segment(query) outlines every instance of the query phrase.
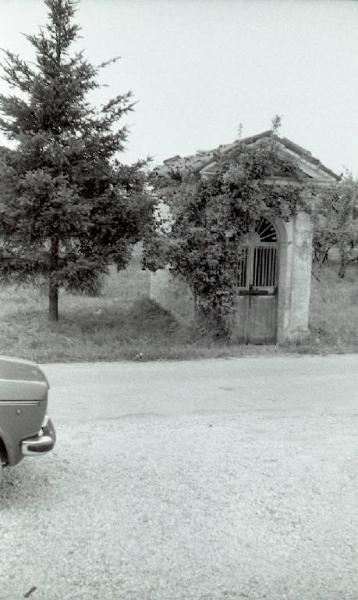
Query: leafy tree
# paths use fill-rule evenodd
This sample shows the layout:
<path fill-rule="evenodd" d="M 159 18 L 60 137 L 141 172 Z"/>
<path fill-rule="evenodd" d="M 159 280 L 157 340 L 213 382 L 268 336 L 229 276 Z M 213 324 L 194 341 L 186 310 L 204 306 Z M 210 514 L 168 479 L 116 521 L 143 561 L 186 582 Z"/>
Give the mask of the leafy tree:
<path fill-rule="evenodd" d="M 343 278 L 345 277 L 347 267 L 350 262 L 357 260 L 358 231 L 358 182 L 354 180 L 351 174 L 346 173 L 337 186 L 327 194 L 315 219 L 315 230 L 313 242 L 315 267 L 316 274 L 319 274 L 323 264 L 327 260 L 329 252 L 334 248 L 338 250 L 340 261 L 338 273 L 338 277 Z"/>
<path fill-rule="evenodd" d="M 282 158 L 276 150 L 275 135 L 256 148 L 242 144 L 230 153 L 218 159 L 215 174 L 204 180 L 194 174 L 182 175 L 176 172 L 164 177 L 152 176 L 157 192 L 170 205 L 172 218 L 168 233 L 158 233 L 148 253 L 152 263 L 148 258 L 149 268 L 155 269 L 167 261 L 173 275 L 184 278 L 190 287 L 196 301 L 198 316 L 211 324 L 219 335 L 227 335 L 230 330 L 230 320 L 243 250 L 240 244 L 250 225 L 263 215 L 273 218 L 277 216 L 287 220 L 296 212 L 300 197 L 302 175 L 293 160 Z M 268 183 L 267 179 L 276 175 L 291 177 L 296 183 L 284 186 Z M 158 252 L 160 248 L 164 249 L 165 255 Z"/>
<path fill-rule="evenodd" d="M 4 281 L 47 281 L 49 293 L 49 315 L 52 320 L 58 320 L 59 287 L 86 292 L 95 290 L 101 274 L 106 273 L 109 264 L 114 263 L 120 269 L 125 267 L 130 257 L 132 244 L 141 239 L 146 229 L 153 226 L 153 200 L 146 192 L 145 163 L 139 162 L 131 166 L 122 165 L 117 158 L 127 137 L 127 128 L 118 124 L 123 116 L 133 108 L 130 92 L 115 97 L 100 108 L 93 107 L 88 100 L 88 93 L 99 87 L 96 75 L 112 60 L 95 67 L 85 59 L 83 53 L 71 49 L 79 36 L 79 27 L 73 21 L 76 3 L 72 0 L 44 0 L 48 10 L 48 23 L 38 34 L 25 36 L 36 52 L 35 64 L 26 61 L 7 50 L 2 64 L 3 78 L 15 92 L 9 95 L 0 94 L 0 127 L 11 142 L 10 148 L 0 151 L 0 278 Z"/>

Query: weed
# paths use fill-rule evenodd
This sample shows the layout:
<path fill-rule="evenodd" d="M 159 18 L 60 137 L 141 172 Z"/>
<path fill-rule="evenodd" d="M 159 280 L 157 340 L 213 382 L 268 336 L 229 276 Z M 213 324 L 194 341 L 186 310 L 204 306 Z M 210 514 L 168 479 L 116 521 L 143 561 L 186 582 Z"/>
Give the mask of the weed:
<path fill-rule="evenodd" d="M 207 331 L 190 324 L 178 323 L 173 316 L 154 302 L 145 297 L 132 301 L 127 286 L 123 286 L 122 294 L 93 298 L 62 293 L 60 304 L 60 322 L 52 324 L 47 320 L 47 296 L 41 288 L 7 286 L 0 289 L 1 314 L 0 341 L 0 354 L 19 356 L 39 362 L 54 362 L 126 360 L 191 359 L 257 355 L 270 356 L 274 353 L 294 352 L 299 353 L 329 353 L 354 352 L 358 350 L 358 288 L 355 267 L 350 268 L 345 279 L 338 280 L 335 268 L 330 264 L 321 271 L 320 281 L 312 279 L 310 335 L 299 343 L 280 346 L 246 346 L 215 340 Z"/>

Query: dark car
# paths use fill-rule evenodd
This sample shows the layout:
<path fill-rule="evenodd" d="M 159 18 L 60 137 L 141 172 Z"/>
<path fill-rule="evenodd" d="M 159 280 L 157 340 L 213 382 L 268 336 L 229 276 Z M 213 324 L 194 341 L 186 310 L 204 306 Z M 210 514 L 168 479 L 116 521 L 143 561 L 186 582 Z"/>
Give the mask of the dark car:
<path fill-rule="evenodd" d="M 37 364 L 32 362 L 10 357 L 0 356 L 0 464 L 11 466 L 18 464 L 24 456 L 37 456 L 53 449 L 56 439 L 55 430 L 51 420 L 47 414 L 47 408 L 49 384 L 45 375 Z"/>

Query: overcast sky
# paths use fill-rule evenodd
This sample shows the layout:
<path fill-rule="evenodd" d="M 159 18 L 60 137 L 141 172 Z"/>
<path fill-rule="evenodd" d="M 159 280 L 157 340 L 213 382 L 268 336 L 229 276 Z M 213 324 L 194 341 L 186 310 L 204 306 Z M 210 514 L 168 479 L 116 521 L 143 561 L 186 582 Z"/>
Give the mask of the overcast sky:
<path fill-rule="evenodd" d="M 272 116 L 282 114 L 283 124 L 280 133 L 309 150 L 327 166 L 339 173 L 346 167 L 358 176 L 358 2 L 351 0 L 81 0 L 76 18 L 82 29 L 81 45 L 93 64 L 119 54 L 122 58 L 118 63 L 107 68 L 100 79 L 109 85 L 98 93 L 96 100 L 100 102 L 113 95 L 132 90 L 138 103 L 134 112 L 125 119 L 131 130 L 124 159 L 127 163 L 151 154 L 156 163 L 176 154 L 184 156 L 201 149 L 209 149 L 237 139 L 239 123 L 243 124 L 244 137 L 270 128 Z M 19 32 L 34 33 L 46 20 L 46 11 L 42 0 L 0 0 L 0 45 L 31 58 L 30 45 Z"/>

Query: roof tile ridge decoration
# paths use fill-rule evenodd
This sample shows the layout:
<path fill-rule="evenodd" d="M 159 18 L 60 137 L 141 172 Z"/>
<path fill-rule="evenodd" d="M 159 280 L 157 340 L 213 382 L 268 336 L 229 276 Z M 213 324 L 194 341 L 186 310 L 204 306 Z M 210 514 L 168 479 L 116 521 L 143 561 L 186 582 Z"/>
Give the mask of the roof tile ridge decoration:
<path fill-rule="evenodd" d="M 289 150 L 317 168 L 323 171 L 334 179 L 339 180 L 340 176 L 324 165 L 307 150 L 285 137 L 280 137 L 271 129 L 246 138 L 238 139 L 231 143 L 227 144 L 222 144 L 216 148 L 211 150 L 201 150 L 194 154 L 184 157 L 176 155 L 163 161 L 162 166 L 159 165 L 156 169 L 158 174 L 168 173 L 169 170 L 173 172 L 180 172 L 182 169 L 196 173 L 203 171 L 208 167 L 216 163 L 217 160 L 223 157 L 242 145 L 251 145 L 262 139 L 267 138 L 273 139 Z"/>
<path fill-rule="evenodd" d="M 266 130 L 262 132 L 246 138 L 239 139 L 238 142 L 241 143 L 248 144 L 253 143 L 265 137 L 276 137 L 272 129 L 268 130 Z"/>
<path fill-rule="evenodd" d="M 220 144 L 217 148 L 209 150 L 200 150 L 194 154 L 183 157 L 180 155 L 176 155 L 167 159 L 163 160 L 163 165 L 171 169 L 178 170 L 180 166 L 184 166 L 195 172 L 199 171 L 217 159 L 228 153 L 235 148 L 240 146 L 242 144 L 248 144 L 253 143 L 263 138 L 272 136 L 273 130 L 267 130 L 265 131 L 242 139 L 238 139 L 231 143 L 227 144 Z M 159 165 L 158 171 L 161 170 Z"/>
<path fill-rule="evenodd" d="M 168 159 L 163 160 L 163 164 L 169 164 L 169 163 L 178 161 L 182 157 L 179 155 L 175 155 L 175 156 L 167 158 Z"/>

